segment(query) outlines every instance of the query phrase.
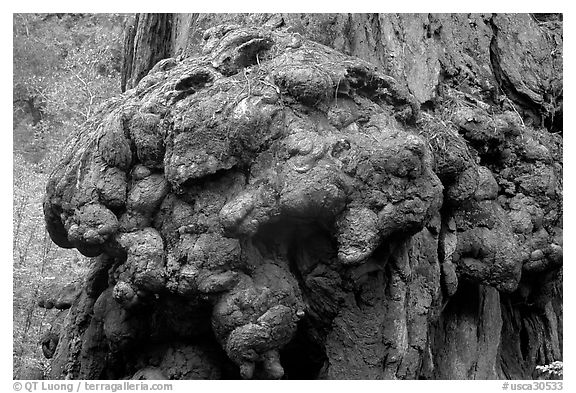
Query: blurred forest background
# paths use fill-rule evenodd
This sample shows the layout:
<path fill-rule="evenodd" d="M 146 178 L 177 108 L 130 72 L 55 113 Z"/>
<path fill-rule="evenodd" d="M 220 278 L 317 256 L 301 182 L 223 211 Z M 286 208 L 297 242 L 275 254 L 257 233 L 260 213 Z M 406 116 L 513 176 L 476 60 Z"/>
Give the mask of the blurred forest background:
<path fill-rule="evenodd" d="M 13 14 L 13 278 L 13 375 L 16 380 L 28 377 L 23 370 L 43 370 L 48 364 L 42 355 L 39 339 L 62 310 L 38 308 L 38 299 L 44 294 L 75 280 L 87 270 L 88 260 L 75 250 L 63 250 L 53 244 L 45 228 L 42 207 L 42 201 L 48 177 L 57 160 L 68 135 L 83 124 L 101 103 L 112 96 L 120 94 L 120 75 L 122 56 L 123 31 L 132 16 L 120 14 Z"/>

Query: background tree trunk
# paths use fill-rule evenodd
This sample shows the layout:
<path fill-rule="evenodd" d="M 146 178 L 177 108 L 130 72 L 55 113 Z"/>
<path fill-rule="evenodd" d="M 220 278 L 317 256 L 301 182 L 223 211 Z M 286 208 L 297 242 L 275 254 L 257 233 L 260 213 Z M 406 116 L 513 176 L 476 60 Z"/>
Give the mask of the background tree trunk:
<path fill-rule="evenodd" d="M 173 18 L 172 14 L 167 13 L 165 14 L 138 14 L 135 19 L 133 25 L 126 26 L 125 35 L 124 55 L 123 59 L 121 88 L 124 92 L 127 86 L 133 87 L 139 80 L 143 78 L 154 65 L 160 60 L 171 56 L 172 24 Z"/>

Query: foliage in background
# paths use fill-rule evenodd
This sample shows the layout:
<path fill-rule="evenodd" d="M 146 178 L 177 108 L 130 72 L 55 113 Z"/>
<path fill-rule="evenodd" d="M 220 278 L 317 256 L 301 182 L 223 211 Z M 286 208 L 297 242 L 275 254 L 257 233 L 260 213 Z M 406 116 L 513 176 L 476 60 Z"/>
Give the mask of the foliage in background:
<path fill-rule="evenodd" d="M 56 310 L 47 310 L 37 307 L 37 300 L 48 287 L 62 286 L 83 273 L 85 266 L 81 257 L 75 251 L 60 249 L 53 244 L 44 228 L 42 209 L 42 197 L 48 176 L 40 172 L 37 164 L 30 164 L 19 155 L 14 155 L 13 234 L 13 336 L 14 378 L 22 377 L 21 371 L 44 368 L 44 360 L 40 349 L 39 340 L 42 334 L 50 328 L 50 324 L 56 315 Z"/>
<path fill-rule="evenodd" d="M 13 135 L 14 141 L 13 164 L 13 302 L 14 378 L 25 378 L 31 370 L 40 370 L 46 366 L 38 341 L 57 314 L 57 310 L 47 310 L 37 307 L 38 297 L 48 288 L 61 287 L 84 274 L 88 261 L 74 250 L 60 249 L 52 243 L 45 229 L 42 208 L 42 199 L 49 174 L 58 158 L 67 135 L 83 124 L 103 101 L 120 93 L 120 75 L 123 27 L 128 16 L 117 14 L 13 14 Z"/>
<path fill-rule="evenodd" d="M 14 77 L 13 81 L 14 91 L 13 99 L 14 137 L 15 153 L 23 154 L 28 160 L 38 163 L 50 152 L 63 141 L 70 131 L 87 120 L 98 105 L 111 96 L 120 93 L 120 76 L 122 45 L 122 30 L 126 16 L 117 14 L 15 14 L 13 27 L 14 51 L 13 55 Z"/>
<path fill-rule="evenodd" d="M 543 374 L 543 376 L 547 377 L 551 379 L 558 379 L 563 377 L 563 362 L 561 361 L 555 361 L 551 363 L 546 365 L 540 366 L 536 366 L 536 369 Z"/>

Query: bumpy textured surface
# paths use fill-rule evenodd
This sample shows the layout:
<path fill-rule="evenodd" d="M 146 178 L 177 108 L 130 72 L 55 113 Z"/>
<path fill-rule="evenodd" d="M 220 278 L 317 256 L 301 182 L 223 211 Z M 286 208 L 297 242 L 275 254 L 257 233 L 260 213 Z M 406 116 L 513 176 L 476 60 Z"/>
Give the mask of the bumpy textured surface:
<path fill-rule="evenodd" d="M 521 377 L 542 358 L 526 360 L 526 370 L 516 371 L 500 363 L 499 346 L 505 317 L 520 318 L 513 306 L 500 312 L 501 296 L 515 297 L 520 283 L 528 297 L 536 286 L 523 283 L 529 275 L 557 274 L 562 262 L 561 136 L 525 125 L 517 113 L 504 109 L 497 113 L 456 99 L 443 113 L 421 113 L 421 100 L 401 83 L 366 62 L 273 26 L 260 28 L 219 25 L 203 33 L 203 56 L 163 59 L 132 89 L 106 104 L 84 129 L 71 138 L 63 159 L 51 176 L 44 205 L 46 221 L 53 240 L 61 247 L 74 247 L 95 261 L 70 310 L 54 356 L 51 378 L 211 379 L 216 378 L 471 378 Z M 487 317 L 491 323 L 470 330 L 475 318 Z M 480 316 L 461 314 L 470 305 Z M 543 360 L 562 356 L 554 348 Z M 529 94 L 539 83 L 528 84 L 522 94 Z M 557 320 L 548 300 L 548 318 Z"/>

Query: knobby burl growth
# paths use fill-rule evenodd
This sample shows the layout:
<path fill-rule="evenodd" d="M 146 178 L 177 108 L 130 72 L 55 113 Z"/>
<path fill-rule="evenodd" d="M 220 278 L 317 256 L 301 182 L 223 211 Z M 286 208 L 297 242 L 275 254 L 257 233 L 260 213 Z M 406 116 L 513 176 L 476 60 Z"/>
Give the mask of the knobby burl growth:
<path fill-rule="evenodd" d="M 63 333 L 56 351 L 53 376 L 79 378 L 236 378 L 324 377 L 329 378 L 414 378 L 435 368 L 430 325 L 444 298 L 457 292 L 459 278 L 510 292 L 518 287 L 523 263 L 530 260 L 531 247 L 514 229 L 542 211 L 531 197 L 518 198 L 512 221 L 498 201 L 498 184 L 493 174 L 465 149 L 451 150 L 451 146 L 466 145 L 460 134 L 441 131 L 458 142 L 432 154 L 428 123 L 423 130 L 416 100 L 391 77 L 381 74 L 371 65 L 290 33 L 274 30 L 220 26 L 205 32 L 204 57 L 161 60 L 135 88 L 109 103 L 69 142 L 63 160 L 50 177 L 44 207 L 47 225 L 54 243 L 97 258 L 65 324 L 76 328 Z M 558 262 L 559 245 L 539 247 L 541 265 Z M 514 118 L 504 113 L 498 132 L 519 132 Z M 474 114 L 456 113 L 467 125 Z M 527 212 L 524 203 L 541 210 Z"/>

